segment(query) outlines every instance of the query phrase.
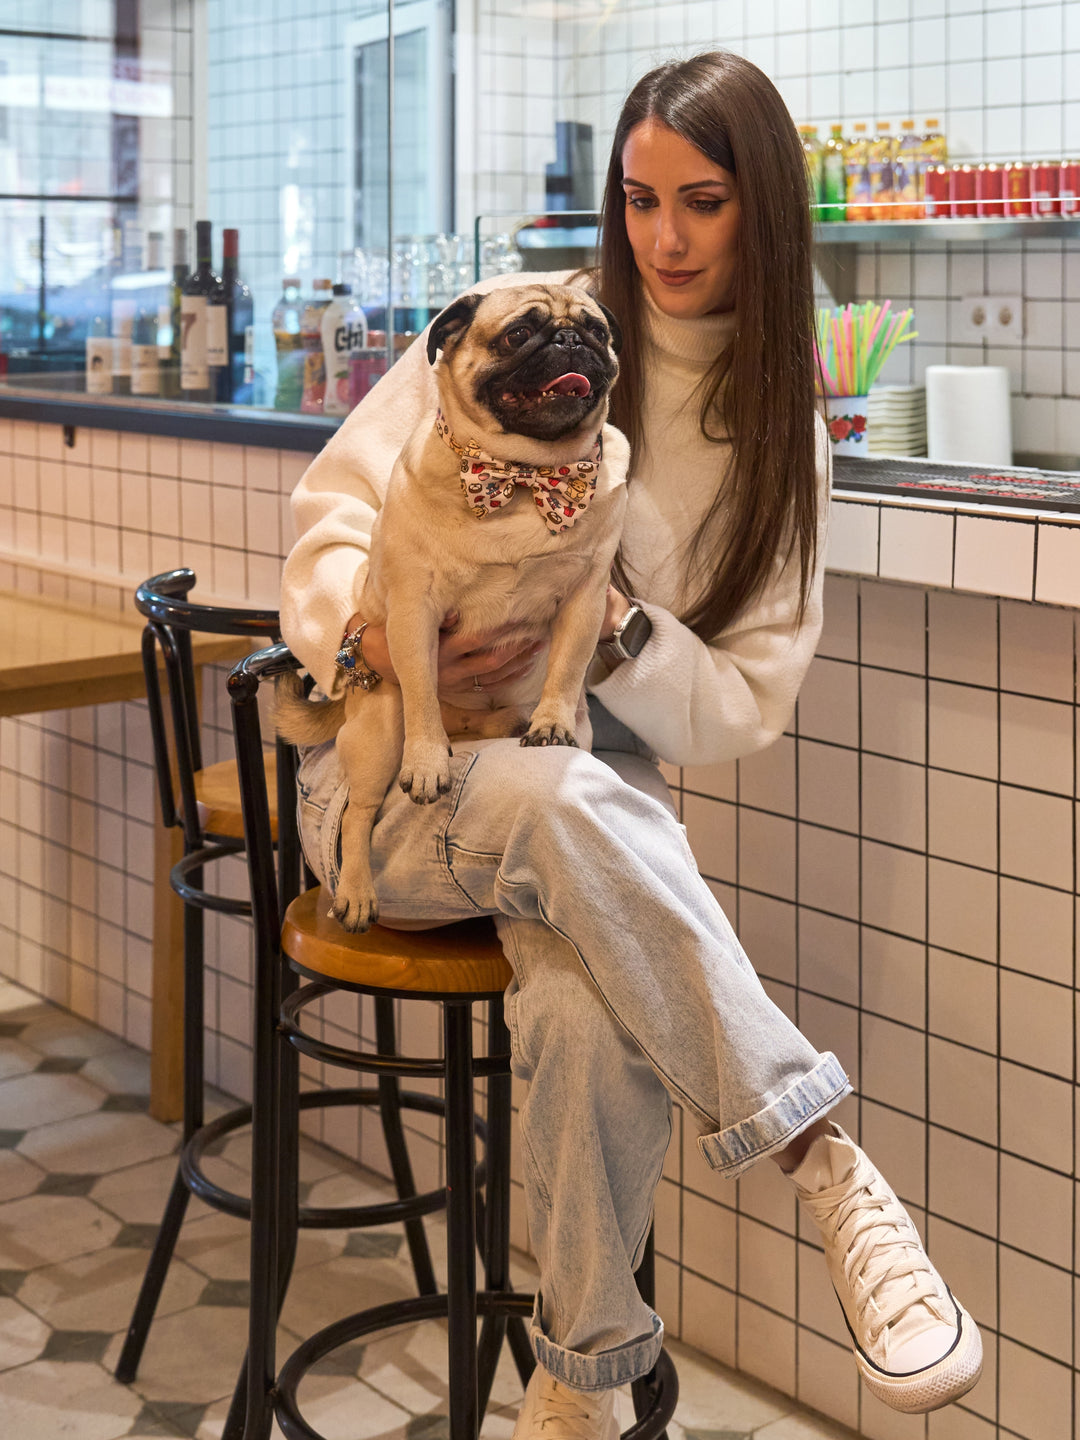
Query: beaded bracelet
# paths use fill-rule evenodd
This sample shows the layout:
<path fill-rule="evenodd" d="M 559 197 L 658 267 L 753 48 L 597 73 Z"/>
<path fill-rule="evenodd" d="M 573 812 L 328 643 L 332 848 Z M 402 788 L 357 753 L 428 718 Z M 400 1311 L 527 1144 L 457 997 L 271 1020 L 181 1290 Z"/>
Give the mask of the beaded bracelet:
<path fill-rule="evenodd" d="M 381 681 L 383 677 L 369 666 L 364 658 L 362 647 L 362 635 L 370 622 L 364 621 L 355 631 L 345 634 L 335 658 L 336 665 L 343 674 L 343 682 L 348 689 L 358 687 L 366 691 L 373 690 Z"/>

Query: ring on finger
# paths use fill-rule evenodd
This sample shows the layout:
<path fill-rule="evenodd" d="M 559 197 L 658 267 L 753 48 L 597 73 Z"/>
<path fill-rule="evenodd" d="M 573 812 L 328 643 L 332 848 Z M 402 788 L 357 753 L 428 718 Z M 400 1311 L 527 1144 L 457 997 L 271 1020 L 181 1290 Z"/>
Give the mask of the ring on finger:
<path fill-rule="evenodd" d="M 473 690 L 479 693 L 483 693 L 483 686 L 478 676 L 474 675 L 473 680 Z"/>

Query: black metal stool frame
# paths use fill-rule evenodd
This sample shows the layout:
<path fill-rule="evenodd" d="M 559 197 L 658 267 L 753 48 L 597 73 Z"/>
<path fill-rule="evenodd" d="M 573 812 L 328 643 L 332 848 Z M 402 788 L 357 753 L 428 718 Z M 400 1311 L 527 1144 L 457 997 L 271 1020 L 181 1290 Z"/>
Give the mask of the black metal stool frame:
<path fill-rule="evenodd" d="M 184 854 L 171 871 L 170 884 L 184 902 L 183 1111 L 180 1159 L 115 1373 L 125 1384 L 134 1379 L 191 1194 L 226 1213 L 250 1220 L 251 1201 L 212 1182 L 201 1164 L 209 1146 L 252 1121 L 252 1106 L 239 1106 L 206 1124 L 203 1031 L 204 910 L 250 917 L 251 901 L 218 895 L 203 888 L 203 867 L 217 860 L 244 854 L 244 840 L 206 835 L 200 827 L 194 775 L 203 767 L 191 640 L 192 631 L 272 639 L 279 635 L 277 612 L 204 606 L 187 599 L 197 579 L 189 569 L 180 569 L 148 579 L 136 592 L 136 606 L 148 620 L 143 639 L 143 663 L 163 825 L 182 827 Z M 377 1085 L 307 1093 L 298 1100 L 301 1110 L 347 1105 L 378 1106 L 399 1199 L 377 1205 L 299 1208 L 297 1224 L 305 1228 L 355 1228 L 403 1221 L 419 1294 L 435 1294 L 437 1287 L 422 1218 L 446 1204 L 442 1189 L 417 1194 L 401 1121 L 402 1108 L 442 1114 L 442 1102 L 422 1093 L 402 1093 L 396 1076 L 381 1077 Z M 294 748 L 277 742 L 277 792 L 279 813 L 286 817 L 276 849 L 276 892 L 283 908 L 300 890 L 302 859 L 294 818 L 296 800 Z M 379 997 L 375 1004 L 377 1043 L 388 1054 L 396 1053 L 393 1001 Z M 223 1440 L 234 1440 L 242 1428 L 247 1377 L 244 1367 L 226 1425 Z M 165 665 L 176 771 L 174 788 L 168 737 L 169 730 L 157 659 L 159 649 Z M 285 1285 L 295 1250 L 295 1237 L 284 1236 L 279 1268 Z M 293 1176 L 292 1207 L 296 1211 L 295 1166 L 285 1155 L 284 1172 Z"/>
<path fill-rule="evenodd" d="M 257 940 L 257 963 L 266 981 L 260 988 L 256 1020 L 253 1152 L 252 1264 L 246 1440 L 265 1440 L 275 1415 L 288 1440 L 324 1440 L 301 1415 L 296 1392 L 311 1367 L 343 1344 L 387 1328 L 443 1317 L 448 1321 L 450 1440 L 476 1440 L 504 1337 L 508 1340 L 524 1384 L 535 1365 L 525 1326 L 534 1297 L 513 1292 L 509 1282 L 509 1151 L 511 1112 L 508 1032 L 504 1023 L 501 994 L 402 992 L 403 998 L 438 1000 L 443 1008 L 443 1059 L 364 1054 L 334 1046 L 306 1034 L 299 1021 L 304 1007 L 336 989 L 382 996 L 389 992 L 319 977 L 301 988 L 296 977 L 304 968 L 282 955 L 280 913 L 274 897 L 274 878 L 257 703 L 259 684 L 298 664 L 284 644 L 246 658 L 229 676 Z M 380 1075 L 440 1076 L 445 1084 L 448 1257 L 447 1295 L 420 1296 L 368 1309 L 327 1326 L 301 1343 L 276 1374 L 274 1300 L 283 1293 L 277 1263 L 290 1211 L 281 1205 L 280 1170 L 283 1151 L 293 1145 L 295 1106 L 283 1078 L 282 1052 L 290 1050 Z M 663 1351 L 652 1373 L 632 1387 L 637 1419 L 622 1440 L 660 1440 L 677 1402 L 678 1382 L 670 1357 Z M 476 1078 L 487 1077 L 486 1197 L 478 1201 L 473 1090 Z M 478 1000 L 488 1004 L 488 1055 L 473 1055 L 471 1006 Z M 651 1232 L 638 1281 L 649 1304 L 654 1290 Z M 480 1241 L 486 1288 L 477 1291 L 476 1241 Z M 483 1316 L 479 1342 L 476 1335 L 477 1316 Z"/>

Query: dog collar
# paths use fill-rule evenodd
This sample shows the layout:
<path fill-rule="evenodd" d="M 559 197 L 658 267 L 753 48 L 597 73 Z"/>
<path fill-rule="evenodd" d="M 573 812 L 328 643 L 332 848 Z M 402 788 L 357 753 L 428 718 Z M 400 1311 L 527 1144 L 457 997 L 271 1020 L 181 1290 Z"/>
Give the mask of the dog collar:
<path fill-rule="evenodd" d="M 454 435 L 444 415 L 438 409 L 434 427 L 439 437 L 459 458 L 459 479 L 463 494 L 474 516 L 479 520 L 510 503 L 519 487 L 529 487 L 542 518 L 552 533 L 561 533 L 569 529 L 587 508 L 595 493 L 598 471 L 602 458 L 602 437 L 598 434 L 591 456 L 563 466 L 539 466 L 499 460 L 482 452 L 474 440 L 463 444 Z"/>

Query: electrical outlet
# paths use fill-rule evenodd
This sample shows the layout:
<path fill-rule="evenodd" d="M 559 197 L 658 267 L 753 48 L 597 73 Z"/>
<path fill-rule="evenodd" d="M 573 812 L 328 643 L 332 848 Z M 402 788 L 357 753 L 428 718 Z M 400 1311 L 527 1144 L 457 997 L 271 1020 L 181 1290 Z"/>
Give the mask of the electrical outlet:
<path fill-rule="evenodd" d="M 990 337 L 992 322 L 992 300 L 986 296 L 964 296 L 960 304 L 960 319 L 958 340 L 977 343 Z"/>
<path fill-rule="evenodd" d="M 1023 318 L 1023 299 L 1019 296 L 992 296 L 987 299 L 989 322 L 988 336 L 992 341 L 1019 342 L 1024 333 Z"/>
<path fill-rule="evenodd" d="M 1023 335 L 1023 299 L 1019 296 L 983 296 L 965 296 L 960 303 L 959 340 L 968 343 L 977 343 L 983 340 L 1001 344 L 1019 343 Z"/>

